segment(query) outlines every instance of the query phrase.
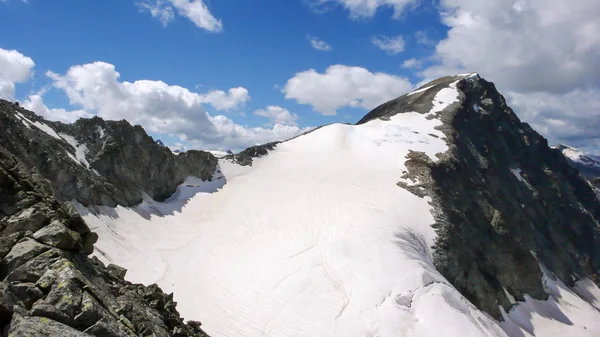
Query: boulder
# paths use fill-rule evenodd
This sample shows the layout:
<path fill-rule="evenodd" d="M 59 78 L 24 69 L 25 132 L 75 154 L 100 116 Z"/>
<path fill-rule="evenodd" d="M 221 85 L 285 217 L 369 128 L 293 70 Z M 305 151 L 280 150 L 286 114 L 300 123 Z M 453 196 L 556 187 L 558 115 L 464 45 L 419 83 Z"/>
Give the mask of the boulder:
<path fill-rule="evenodd" d="M 24 238 L 17 243 L 16 243 L 0 263 L 0 279 L 4 279 L 6 275 L 21 265 L 33 258 L 50 249 L 52 247 L 41 244 L 30 238 Z"/>
<path fill-rule="evenodd" d="M 65 249 L 69 250 L 74 248 L 81 240 L 81 236 L 76 232 L 69 229 L 63 224 L 63 221 L 56 219 L 51 222 L 48 226 L 46 226 L 34 233 L 33 237 L 37 240 L 44 243 L 58 248 Z"/>
<path fill-rule="evenodd" d="M 8 332 L 8 336 L 13 337 L 29 337 L 33 336 L 40 337 L 86 337 L 86 334 L 66 325 L 45 317 L 25 317 L 18 314 L 14 314 Z"/>

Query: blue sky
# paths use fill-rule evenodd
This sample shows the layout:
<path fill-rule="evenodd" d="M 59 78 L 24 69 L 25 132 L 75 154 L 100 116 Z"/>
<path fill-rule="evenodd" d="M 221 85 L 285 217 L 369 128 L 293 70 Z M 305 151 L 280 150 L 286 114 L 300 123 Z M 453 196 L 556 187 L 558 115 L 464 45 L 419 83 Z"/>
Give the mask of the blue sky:
<path fill-rule="evenodd" d="M 503 50 L 482 39 L 508 41 L 525 23 L 540 34 L 509 48 L 516 50 L 529 45 L 533 57 L 549 49 L 538 41 L 546 36 L 546 10 L 536 1 L 491 1 L 485 7 L 472 0 L 445 0 L 441 1 L 391 0 L 366 1 L 332 0 L 161 0 L 128 1 L 124 0 L 80 1 L 0 0 L 1 22 L 0 48 L 6 51 L 14 50 L 34 63 L 26 80 L 12 76 L 16 89 L 4 97 L 18 100 L 47 118 L 67 121 L 94 114 L 113 119 L 124 118 L 143 125 L 153 136 L 189 147 L 239 148 L 301 132 L 304 128 L 334 122 L 356 122 L 373 107 L 409 90 L 423 80 L 463 70 L 476 71 L 498 84 L 523 112 L 520 116 L 533 124 L 547 137 L 562 141 L 600 144 L 598 134 L 571 116 L 556 115 L 565 108 L 559 104 L 567 99 L 584 103 L 583 109 L 596 119 L 598 77 L 559 68 L 547 70 L 540 76 L 533 61 L 526 61 L 529 56 L 508 51 L 502 60 L 489 59 Z M 599 53 L 596 47 L 581 52 L 557 53 L 555 62 L 574 60 L 592 69 L 591 75 L 596 75 L 597 68 L 590 63 Z M 583 23 L 595 24 L 593 17 L 578 13 L 565 13 L 565 19 L 556 22 L 576 30 Z M 499 16 L 507 14 L 514 16 L 514 26 L 493 26 Z M 517 21 L 526 10 L 539 17 L 538 24 Z M 553 77 L 574 79 L 557 88 L 546 85 Z M 218 102 L 205 96 L 214 91 L 224 91 Z M 120 107 L 99 100 L 120 100 L 131 101 Z M 577 0 L 593 12 L 598 8 L 592 1 Z M 312 39 L 330 47 L 320 51 L 310 43 Z M 121 75 L 112 84 L 103 78 L 116 72 Z M 104 63 L 71 72 L 72 67 L 94 64 L 97 60 Z M 526 60 L 516 65 L 507 61 L 511 56 Z M 176 91 L 172 85 L 188 89 L 192 96 Z M 230 88 L 244 88 L 238 95 L 228 95 Z M 584 36 L 583 40 L 597 47 L 598 41 Z M 204 12 L 186 12 L 186 8 L 205 8 Z M 573 39 L 569 32 L 552 39 Z M 284 132 L 273 131 L 277 124 L 287 127 Z M 553 0 L 544 7 L 560 6 L 559 0 Z M 169 127 L 162 128 L 157 120 L 168 120 Z M 478 37 L 476 28 L 481 32 L 499 35 Z M 402 63 L 414 58 L 413 67 Z M 132 86 L 121 84 L 149 80 Z M 482 28 L 493 28 L 500 31 L 491 33 Z M 554 105 L 531 103 L 552 101 Z M 543 78 L 546 83 L 534 81 L 535 77 Z M 400 36 L 401 43 L 392 44 Z M 470 21 L 480 21 L 476 27 Z"/>

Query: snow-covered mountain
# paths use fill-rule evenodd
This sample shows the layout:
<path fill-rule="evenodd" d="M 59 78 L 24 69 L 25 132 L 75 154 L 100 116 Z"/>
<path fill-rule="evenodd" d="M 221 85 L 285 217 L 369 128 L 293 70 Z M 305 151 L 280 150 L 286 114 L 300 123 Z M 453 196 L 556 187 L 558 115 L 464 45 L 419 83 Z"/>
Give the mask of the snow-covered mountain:
<path fill-rule="evenodd" d="M 582 174 L 587 177 L 600 177 L 600 159 L 596 156 L 590 155 L 579 149 L 566 145 L 562 144 L 558 144 L 552 148 L 554 148 L 562 152 L 564 156 L 568 159 L 571 164 L 578 169 L 579 169 Z"/>
<path fill-rule="evenodd" d="M 157 285 L 172 293 L 184 318 L 202 321 L 204 330 L 214 337 L 297 336 L 600 336 L 600 231 L 600 202 L 591 188 L 560 152 L 548 147 L 547 141 L 516 116 L 492 84 L 472 73 L 438 79 L 373 110 L 355 125 L 329 124 L 287 141 L 255 146 L 239 153 L 222 156 L 205 177 L 188 177 L 169 198 L 161 202 L 146 197 L 140 205 L 86 205 L 74 203 L 84 220 L 99 237 L 94 256 L 105 263 L 116 263 L 128 269 L 127 280 Z M 64 126 L 40 121 L 18 109 L 8 115 L 22 114 L 48 135 Z M 84 151 L 85 160 L 93 164 L 94 158 Z M 138 185 L 136 190 L 144 192 L 147 187 Z"/>

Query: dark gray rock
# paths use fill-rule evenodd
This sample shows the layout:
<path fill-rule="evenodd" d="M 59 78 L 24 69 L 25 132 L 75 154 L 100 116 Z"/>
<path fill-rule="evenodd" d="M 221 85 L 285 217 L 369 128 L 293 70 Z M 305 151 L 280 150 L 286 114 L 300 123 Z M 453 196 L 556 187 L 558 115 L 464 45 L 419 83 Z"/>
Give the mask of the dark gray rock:
<path fill-rule="evenodd" d="M 118 279 L 124 279 L 127 272 L 127 269 L 124 268 L 113 264 L 109 264 L 107 267 L 108 271 L 110 274 L 112 276 Z"/>
<path fill-rule="evenodd" d="M 13 246 L 9 252 L 0 263 L 0 277 L 3 278 L 15 269 L 26 262 L 51 248 L 51 247 L 40 243 L 30 238 L 24 238 Z"/>
<path fill-rule="evenodd" d="M 218 161 L 210 152 L 190 151 L 175 155 L 168 148 L 157 143 L 139 126 L 132 126 L 126 121 L 105 121 L 100 118 L 81 119 L 72 124 L 46 121 L 32 112 L 0 99 L 0 144 L 28 168 L 34 170 L 52 183 L 52 189 L 59 198 L 66 201 L 76 200 L 85 205 L 130 206 L 141 202 L 143 193 L 159 201 L 165 200 L 176 191 L 177 185 L 181 184 L 187 176 L 194 175 L 204 180 L 211 179 Z M 19 202 L 25 204 L 36 201 L 23 195 Z M 48 133 L 35 125 L 44 125 L 54 131 Z M 9 214 L 14 203 L 7 203 L 5 212 Z"/>
<path fill-rule="evenodd" d="M 0 259 L 3 259 L 15 243 L 23 237 L 24 233 L 25 232 L 17 232 L 15 233 L 9 234 L 5 236 L 1 236 L 0 239 Z"/>
<path fill-rule="evenodd" d="M 81 327 L 86 328 L 86 329 L 97 323 L 99 321 L 106 316 L 110 316 L 107 310 L 102 307 L 102 306 L 89 292 L 85 291 L 82 295 L 81 307 L 81 311 L 75 318 L 76 323 Z"/>
<path fill-rule="evenodd" d="M 80 307 L 82 299 L 82 291 L 75 282 L 76 280 L 67 279 L 54 284 L 51 290 L 45 299 L 46 302 L 52 305 L 57 309 L 71 318 L 74 318 L 76 313 Z"/>
<path fill-rule="evenodd" d="M 20 299 L 25 308 L 30 309 L 33 304 L 38 300 L 44 296 L 44 293 L 33 283 L 14 283 L 9 285 L 10 292 L 14 294 L 16 298 Z"/>
<path fill-rule="evenodd" d="M 81 240 L 81 236 L 76 232 L 69 229 L 64 225 L 62 221 L 58 220 L 54 220 L 47 226 L 41 229 L 34 233 L 33 238 L 48 245 L 63 249 L 73 249 Z"/>
<path fill-rule="evenodd" d="M 33 336 L 40 337 L 86 337 L 86 334 L 70 327 L 64 324 L 62 324 L 46 317 L 24 317 L 18 314 L 14 314 L 8 332 L 8 336 L 13 337 L 29 337 Z"/>
<path fill-rule="evenodd" d="M 136 335 L 128 330 L 121 332 L 119 328 L 109 323 L 103 319 L 98 321 L 93 325 L 84 331 L 88 335 L 99 337 L 117 337 L 132 336 Z"/>
<path fill-rule="evenodd" d="M 224 157 L 225 158 L 233 161 L 239 165 L 244 166 L 251 166 L 254 158 L 258 158 L 267 155 L 268 151 L 272 151 L 281 142 L 273 142 L 265 144 L 254 146 L 248 148 L 244 150 L 237 154 L 229 154 Z"/>

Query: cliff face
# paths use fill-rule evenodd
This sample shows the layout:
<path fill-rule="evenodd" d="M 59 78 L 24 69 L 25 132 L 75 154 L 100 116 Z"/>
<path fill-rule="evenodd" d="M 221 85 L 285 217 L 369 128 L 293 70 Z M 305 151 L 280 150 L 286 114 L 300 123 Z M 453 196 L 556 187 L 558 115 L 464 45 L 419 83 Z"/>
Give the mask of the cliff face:
<path fill-rule="evenodd" d="M 216 168 L 217 160 L 210 152 L 190 151 L 176 155 L 167 148 L 156 143 L 144 130 L 141 126 L 131 126 L 127 121 L 105 121 L 100 118 L 81 119 L 72 124 L 46 121 L 31 112 L 4 100 L 0 100 L 0 143 L 28 167 L 33 168 L 41 175 L 51 181 L 57 196 L 62 200 L 68 201 L 75 200 L 85 205 L 130 206 L 139 203 L 145 194 L 156 200 L 163 200 L 169 197 L 184 180 L 187 176 L 194 175 L 204 180 L 211 179 Z"/>
<path fill-rule="evenodd" d="M 423 89 L 380 106 L 358 123 L 363 123 L 375 118 L 386 118 L 396 114 L 411 111 L 426 113 L 434 106 L 433 97 L 442 90 L 454 86 L 459 90 L 459 101 L 430 116 L 444 122 L 440 129 L 445 135 L 449 149 L 436 164 L 421 153 L 411 152 L 403 178 L 413 180 L 415 184 L 398 183 L 400 186 L 422 196 L 430 196 L 435 209 L 436 222 L 433 226 L 439 236 L 433 252 L 435 266 L 457 289 L 477 306 L 497 318 L 501 317 L 499 306 L 507 310 L 512 306 L 508 293 L 521 302 L 525 294 L 541 300 L 547 297 L 542 282 L 540 263 L 567 285 L 584 277 L 590 277 L 598 284 L 600 280 L 600 237 L 599 233 L 600 203 L 593 190 L 558 150 L 549 148 L 546 140 L 525 123 L 520 122 L 493 85 L 475 75 L 441 78 L 425 85 Z"/>
<path fill-rule="evenodd" d="M 88 257 L 97 238 L 73 208 L 60 202 L 53 196 L 51 184 L 21 163 L 14 155 L 0 145 L 0 335 L 13 337 L 28 336 L 205 336 L 197 322 L 184 322 L 179 316 L 171 295 L 164 294 L 157 285 L 145 286 L 124 281 L 126 270 L 114 265 L 105 266 L 97 259 Z"/>

